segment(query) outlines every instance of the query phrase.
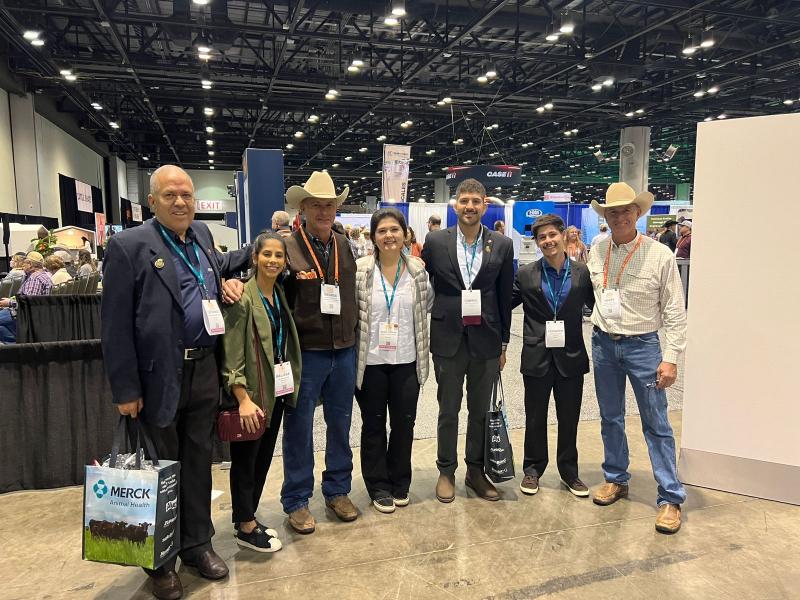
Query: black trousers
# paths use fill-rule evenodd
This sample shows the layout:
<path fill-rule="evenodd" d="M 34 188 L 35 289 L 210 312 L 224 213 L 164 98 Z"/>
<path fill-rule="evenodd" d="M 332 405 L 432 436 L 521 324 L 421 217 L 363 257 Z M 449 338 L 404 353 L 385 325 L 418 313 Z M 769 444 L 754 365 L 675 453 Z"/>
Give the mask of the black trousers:
<path fill-rule="evenodd" d="M 457 446 L 459 414 L 461 408 L 464 384 L 466 378 L 466 387 L 468 415 L 466 437 L 465 460 L 467 466 L 483 469 L 485 444 L 485 422 L 491 399 L 492 390 L 499 373 L 499 357 L 490 359 L 476 359 L 471 357 L 465 335 L 458 341 L 459 347 L 454 357 L 433 356 L 434 369 L 437 383 L 437 396 L 439 407 L 437 427 L 437 466 L 441 474 L 453 476 L 457 467 Z"/>
<path fill-rule="evenodd" d="M 270 425 L 259 439 L 251 441 L 231 442 L 230 447 L 231 462 L 230 477 L 230 485 L 232 500 L 232 520 L 235 524 L 255 520 L 255 513 L 258 507 L 274 452 L 278 433 L 282 420 L 284 404 L 281 399 L 277 399 L 270 420 Z"/>
<path fill-rule="evenodd" d="M 212 484 L 211 469 L 214 429 L 219 406 L 219 375 L 215 358 L 212 354 L 201 359 L 184 361 L 180 399 L 176 415 L 172 423 L 162 428 L 147 425 L 147 429 L 153 441 L 159 458 L 181 461 L 179 503 L 181 558 L 191 558 L 210 548 L 214 530 L 211 519 L 211 496 Z M 163 566 L 166 570 L 174 569 L 174 562 Z"/>
<path fill-rule="evenodd" d="M 411 456 L 415 420 L 420 387 L 417 379 L 416 362 L 396 365 L 367 365 L 365 370 L 361 388 L 355 392 L 363 421 L 360 453 L 362 473 L 368 493 L 372 499 L 389 496 L 403 497 L 408 494 L 412 475 Z M 390 430 L 387 444 L 386 421 L 388 407 Z"/>
<path fill-rule="evenodd" d="M 578 454 L 576 442 L 582 397 L 584 375 L 564 378 L 552 363 L 548 372 L 544 377 L 523 376 L 525 392 L 526 429 L 525 434 L 523 469 L 526 474 L 535 474 L 541 477 L 548 464 L 547 420 L 550 396 L 552 391 L 555 401 L 558 422 L 557 465 L 561 478 L 569 483 L 578 477 Z"/>

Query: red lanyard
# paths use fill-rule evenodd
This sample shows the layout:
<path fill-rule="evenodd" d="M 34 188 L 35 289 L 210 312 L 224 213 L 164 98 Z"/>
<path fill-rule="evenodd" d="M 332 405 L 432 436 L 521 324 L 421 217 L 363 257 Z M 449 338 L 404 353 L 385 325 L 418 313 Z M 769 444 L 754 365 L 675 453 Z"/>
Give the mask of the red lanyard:
<path fill-rule="evenodd" d="M 627 255 L 622 264 L 616 278 L 615 285 L 618 290 L 620 283 L 623 272 L 633 255 L 638 249 L 642 242 L 643 238 L 642 234 L 638 234 L 638 240 L 631 252 Z M 608 273 L 611 254 L 611 249 L 613 244 L 613 240 L 609 240 L 609 244 L 607 254 L 604 265 L 603 280 L 603 289 L 607 289 Z"/>
<path fill-rule="evenodd" d="M 312 247 L 306 235 L 303 226 L 300 229 L 302 236 L 314 262 L 322 282 L 325 283 L 326 272 L 322 268 Z M 339 276 L 338 244 L 334 233 L 330 232 L 333 237 L 334 249 L 334 259 L 335 263 L 334 274 L 334 282 L 338 287 Z"/>

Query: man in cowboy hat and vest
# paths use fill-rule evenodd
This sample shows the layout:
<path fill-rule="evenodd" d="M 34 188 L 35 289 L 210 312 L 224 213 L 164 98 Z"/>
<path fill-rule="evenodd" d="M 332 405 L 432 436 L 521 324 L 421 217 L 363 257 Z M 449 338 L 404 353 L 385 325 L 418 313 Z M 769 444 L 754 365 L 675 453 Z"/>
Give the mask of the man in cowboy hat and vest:
<path fill-rule="evenodd" d="M 592 250 L 588 264 L 595 295 L 592 343 L 595 385 L 601 414 L 601 430 L 605 455 L 602 467 L 606 483 L 595 492 L 594 502 L 599 505 L 609 505 L 628 495 L 629 457 L 625 428 L 625 377 L 630 380 L 638 404 L 642 426 L 658 488 L 656 530 L 674 534 L 681 526 L 681 504 L 685 501 L 686 492 L 677 475 L 675 441 L 668 417 L 666 389 L 676 381 L 678 359 L 686 344 L 686 318 L 682 286 L 674 256 L 667 246 L 639 233 L 636 227 L 637 219 L 648 211 L 655 199 L 647 190 L 638 194 L 626 183 L 614 183 L 607 189 L 605 205 L 592 201 L 592 208 L 605 218 L 611 230 L 611 237 L 601 242 Z M 658 333 L 660 329 L 663 335 L 663 356 Z"/>
<path fill-rule="evenodd" d="M 308 507 L 314 486 L 313 423 L 315 406 L 321 398 L 326 426 L 325 470 L 322 479 L 322 491 L 327 506 L 343 521 L 354 521 L 359 514 L 348 497 L 352 478 L 352 453 L 349 442 L 355 380 L 355 351 L 357 312 L 355 278 L 356 266 L 347 237 L 332 231 L 337 209 L 350 193 L 347 186 L 337 195 L 332 178 L 325 172 L 314 172 L 303 186 L 291 186 L 286 193 L 286 207 L 298 209 L 305 219 L 305 224 L 286 239 L 290 272 L 285 284 L 287 299 L 290 304 L 301 343 L 303 370 L 296 407 L 285 409 L 283 440 L 284 482 L 281 493 L 281 502 L 291 525 L 297 532 L 307 534 L 315 531 L 315 520 Z"/>

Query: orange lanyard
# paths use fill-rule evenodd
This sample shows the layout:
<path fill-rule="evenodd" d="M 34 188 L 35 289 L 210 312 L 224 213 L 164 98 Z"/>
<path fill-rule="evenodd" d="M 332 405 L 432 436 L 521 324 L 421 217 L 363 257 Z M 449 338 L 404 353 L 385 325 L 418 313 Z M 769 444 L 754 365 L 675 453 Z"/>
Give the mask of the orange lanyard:
<path fill-rule="evenodd" d="M 312 247 L 306 235 L 303 227 L 300 227 L 301 234 L 309 251 L 317 269 L 319 275 L 324 284 L 326 281 L 326 273 L 322 268 L 317 258 L 316 253 Z M 335 263 L 334 274 L 334 282 L 338 287 L 339 274 L 338 244 L 334 233 L 330 232 L 333 237 L 334 249 L 334 259 Z"/>
<path fill-rule="evenodd" d="M 641 234 L 638 234 L 638 240 L 632 251 L 627 255 L 622 264 L 616 278 L 615 285 L 618 290 L 620 283 L 623 272 L 633 255 L 641 245 L 643 237 Z M 609 244 L 607 254 L 604 265 L 603 280 L 603 289 L 607 288 L 609 266 L 611 254 L 611 249 L 613 244 L 613 240 L 609 240 Z"/>

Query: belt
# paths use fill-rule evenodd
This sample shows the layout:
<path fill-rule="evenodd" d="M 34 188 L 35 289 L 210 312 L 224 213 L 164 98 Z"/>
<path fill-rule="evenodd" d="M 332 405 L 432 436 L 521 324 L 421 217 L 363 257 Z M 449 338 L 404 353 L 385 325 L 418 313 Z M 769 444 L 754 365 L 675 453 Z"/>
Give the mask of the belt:
<path fill-rule="evenodd" d="M 208 347 L 188 348 L 184 350 L 184 360 L 198 360 L 206 357 L 215 353 L 215 346 Z"/>
<path fill-rule="evenodd" d="M 642 335 L 649 335 L 647 334 L 625 335 L 609 333 L 602 330 L 598 326 L 594 325 L 593 327 L 593 331 L 599 333 L 606 335 L 612 340 L 615 341 L 625 340 L 626 339 L 639 337 Z"/>

